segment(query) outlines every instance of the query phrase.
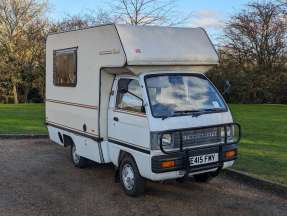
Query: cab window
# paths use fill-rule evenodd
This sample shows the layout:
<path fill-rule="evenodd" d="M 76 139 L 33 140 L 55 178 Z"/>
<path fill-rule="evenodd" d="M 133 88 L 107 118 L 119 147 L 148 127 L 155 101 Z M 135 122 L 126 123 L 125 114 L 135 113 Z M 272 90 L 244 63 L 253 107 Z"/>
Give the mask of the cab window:
<path fill-rule="evenodd" d="M 118 83 L 117 95 L 116 104 L 116 108 L 119 109 L 135 112 L 144 113 L 143 102 L 141 88 L 138 81 L 134 79 L 120 79 Z"/>

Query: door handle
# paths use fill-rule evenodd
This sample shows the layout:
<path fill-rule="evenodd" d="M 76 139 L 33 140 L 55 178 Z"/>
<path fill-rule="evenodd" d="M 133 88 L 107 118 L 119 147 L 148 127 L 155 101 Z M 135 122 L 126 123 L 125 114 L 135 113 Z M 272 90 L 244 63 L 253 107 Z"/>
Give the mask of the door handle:
<path fill-rule="evenodd" d="M 119 118 L 118 117 L 114 117 L 113 120 L 115 121 L 119 121 Z"/>

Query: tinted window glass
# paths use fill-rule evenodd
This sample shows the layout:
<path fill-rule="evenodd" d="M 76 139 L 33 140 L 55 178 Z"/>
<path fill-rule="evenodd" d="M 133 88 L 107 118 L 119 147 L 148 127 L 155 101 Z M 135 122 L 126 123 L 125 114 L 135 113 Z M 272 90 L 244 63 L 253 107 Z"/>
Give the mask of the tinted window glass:
<path fill-rule="evenodd" d="M 53 58 L 54 62 L 54 66 L 53 71 L 54 71 L 53 75 L 54 85 L 61 86 L 66 86 L 75 87 L 77 82 L 77 51 L 76 47 L 71 49 L 59 50 L 54 51 L 54 55 Z"/>
<path fill-rule="evenodd" d="M 129 79 L 120 79 L 118 83 L 117 100 L 116 104 L 116 108 L 125 110 L 129 111 L 138 112 L 144 113 L 143 106 L 141 88 L 137 80 Z"/>

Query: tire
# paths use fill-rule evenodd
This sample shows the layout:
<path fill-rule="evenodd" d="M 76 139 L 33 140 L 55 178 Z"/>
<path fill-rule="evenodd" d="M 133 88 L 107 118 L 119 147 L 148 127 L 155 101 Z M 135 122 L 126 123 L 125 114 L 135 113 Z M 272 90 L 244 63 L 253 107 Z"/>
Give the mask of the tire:
<path fill-rule="evenodd" d="M 80 157 L 82 156 L 77 155 L 76 151 L 76 147 L 73 143 L 71 146 L 70 156 L 71 154 L 71 160 L 75 167 L 79 168 L 83 168 L 87 167 L 88 163 L 88 160 L 86 158 Z"/>
<path fill-rule="evenodd" d="M 131 156 L 127 156 L 122 159 L 122 160 L 120 164 L 119 171 L 120 183 L 122 188 L 127 195 L 135 197 L 140 195 L 144 193 L 145 180 L 142 178 L 138 170 L 136 163 Z"/>
<path fill-rule="evenodd" d="M 206 173 L 195 175 L 193 176 L 196 182 L 200 182 L 204 183 L 208 182 L 218 175 L 218 172 L 214 172 L 210 173 Z"/>

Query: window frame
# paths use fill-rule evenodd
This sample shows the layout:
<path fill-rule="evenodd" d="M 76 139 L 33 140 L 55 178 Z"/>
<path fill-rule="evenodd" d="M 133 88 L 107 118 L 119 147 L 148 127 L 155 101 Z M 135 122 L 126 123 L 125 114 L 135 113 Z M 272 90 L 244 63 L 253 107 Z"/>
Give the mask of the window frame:
<path fill-rule="evenodd" d="M 143 97 L 143 93 L 142 88 L 140 84 L 140 81 L 139 80 L 135 78 L 126 77 L 122 77 L 117 80 L 116 92 L 115 103 L 115 105 L 114 106 L 116 110 L 118 110 L 126 112 L 136 113 L 146 115 L 146 110 L 145 112 L 139 111 L 133 111 L 126 109 L 118 107 L 119 103 L 118 105 L 118 100 L 119 86 L 119 82 L 122 80 L 133 80 L 137 81 L 141 92 L 142 98 L 143 101 L 144 101 Z M 144 106 L 144 102 L 143 102 L 143 106 Z M 136 98 L 135 95 L 134 97 Z"/>
<path fill-rule="evenodd" d="M 76 87 L 78 82 L 78 47 L 69 47 L 71 48 L 67 48 L 61 49 L 53 50 L 53 85 L 59 87 Z M 73 53 L 75 56 L 74 70 L 75 80 L 73 83 L 67 84 L 59 84 L 55 82 L 55 74 L 57 73 L 56 66 L 56 54 L 59 53 Z"/>

